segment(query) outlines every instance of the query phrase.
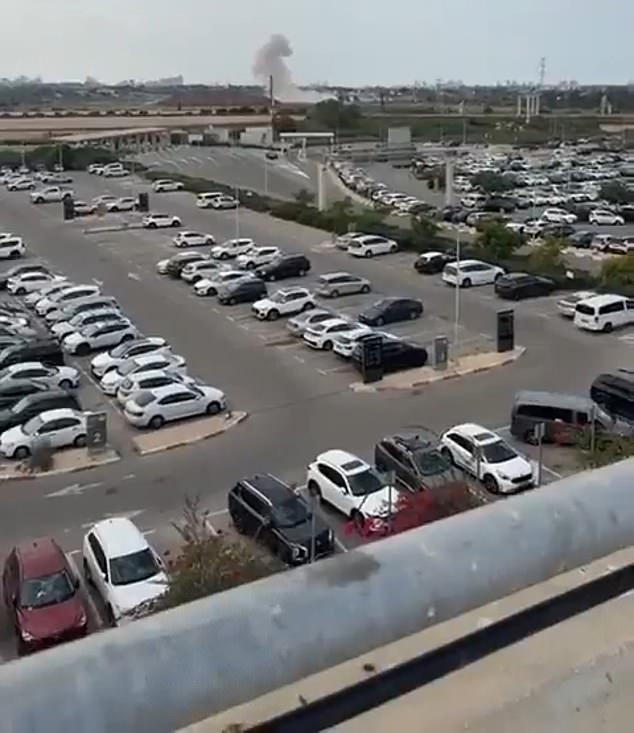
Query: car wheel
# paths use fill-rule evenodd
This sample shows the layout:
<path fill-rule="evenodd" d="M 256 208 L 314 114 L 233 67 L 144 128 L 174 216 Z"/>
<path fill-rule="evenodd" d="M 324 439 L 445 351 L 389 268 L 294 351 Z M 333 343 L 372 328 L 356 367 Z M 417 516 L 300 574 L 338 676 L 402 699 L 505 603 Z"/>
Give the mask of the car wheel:
<path fill-rule="evenodd" d="M 495 275 L 494 282 L 497 282 L 502 275 L 501 273 L 498 273 Z"/>
<path fill-rule="evenodd" d="M 10 255 L 10 259 L 15 259 L 20 257 L 20 252 L 16 251 L 12 251 Z"/>
<path fill-rule="evenodd" d="M 382 318 L 378 318 L 375 323 L 376 323 L 376 326 L 380 327 L 384 325 L 385 323 L 384 319 Z"/>
<path fill-rule="evenodd" d="M 227 300 L 226 303 L 231 306 L 235 305 L 237 301 L 236 302 L 235 298 L 231 298 Z"/>
<path fill-rule="evenodd" d="M 72 389 L 73 385 L 71 381 L 68 379 L 64 379 L 60 381 L 59 385 L 60 389 L 64 390 L 68 390 Z"/>
<path fill-rule="evenodd" d="M 611 333 L 613 330 L 613 325 L 611 322 L 607 322 L 603 328 L 603 332 L 606 333 Z"/>
<path fill-rule="evenodd" d="M 467 278 L 462 281 L 461 287 L 467 288 L 471 287 L 472 283 L 470 279 L 468 278 Z"/>
<path fill-rule="evenodd" d="M 117 213 L 120 211 L 118 207 L 114 206 L 113 206 L 108 210 L 112 213 Z"/>
<path fill-rule="evenodd" d="M 417 311 L 411 311 L 409 316 L 410 320 L 414 320 L 420 317 L 421 313 Z"/>
<path fill-rule="evenodd" d="M 23 288 L 18 288 L 16 291 L 16 295 L 24 295 L 26 292 L 27 291 Z"/>
<path fill-rule="evenodd" d="M 328 340 L 324 342 L 323 346 L 323 350 L 329 351 L 332 350 L 333 346 L 333 345 L 332 341 Z"/>
<path fill-rule="evenodd" d="M 340 294 L 338 290 L 333 290 L 331 294 L 331 297 L 336 298 L 338 298 Z"/>
<path fill-rule="evenodd" d="M 535 445 L 536 443 L 534 430 L 533 429 L 529 429 L 523 434 L 522 438 L 524 442 L 530 445 Z"/>
<path fill-rule="evenodd" d="M 221 410 L 221 406 L 218 402 L 214 401 L 214 402 L 209 403 L 206 409 L 206 413 L 211 416 L 219 414 Z"/>
<path fill-rule="evenodd" d="M 396 246 L 395 244 L 390 247 L 390 253 L 396 253 L 398 249 L 397 244 Z"/>
<path fill-rule="evenodd" d="M 369 258 L 373 257 L 373 252 L 371 250 L 367 250 L 365 254 L 366 259 L 367 258 Z"/>
<path fill-rule="evenodd" d="M 280 316 L 280 314 L 278 310 L 274 309 L 267 314 L 267 319 L 272 321 L 277 320 Z"/>
<path fill-rule="evenodd" d="M 359 511 L 355 509 L 351 512 L 350 517 L 354 527 L 359 533 L 363 531 L 365 524 L 365 518 L 363 514 Z"/>
<path fill-rule="evenodd" d="M 19 446 L 14 452 L 13 457 L 18 460 L 24 460 L 30 456 L 30 449 L 26 446 Z"/>
<path fill-rule="evenodd" d="M 180 221 L 176 220 L 174 220 L 173 222 L 172 220 L 171 227 L 173 228 L 177 228 L 181 226 Z"/>
<path fill-rule="evenodd" d="M 206 240 L 206 245 L 211 246 L 212 246 L 216 243 L 213 240 L 209 239 Z"/>
<path fill-rule="evenodd" d="M 483 480 L 483 483 L 486 489 L 491 493 L 499 493 L 499 487 L 497 482 L 495 478 L 491 475 L 486 475 Z"/>
<path fill-rule="evenodd" d="M 255 263 L 253 262 L 248 262 L 246 265 L 246 269 L 251 270 L 253 270 L 255 266 Z"/>
<path fill-rule="evenodd" d="M 229 259 L 229 254 L 225 252 L 223 252 L 222 254 L 221 252 L 220 258 L 221 260 L 225 260 Z"/>
<path fill-rule="evenodd" d="M 86 446 L 87 442 L 87 436 L 84 434 L 80 435 L 78 435 L 73 442 L 73 445 L 78 448 L 82 448 Z"/>
<path fill-rule="evenodd" d="M 440 452 L 441 452 L 441 455 L 445 457 L 452 465 L 455 465 L 455 461 L 453 456 L 451 452 L 447 447 L 443 447 Z"/>
<path fill-rule="evenodd" d="M 109 627 L 116 627 L 116 621 L 112 607 L 108 603 L 105 610 L 106 622 Z"/>
<path fill-rule="evenodd" d="M 151 418 L 148 424 L 151 429 L 156 430 L 160 429 L 164 424 L 164 419 L 161 415 L 156 415 Z"/>
<path fill-rule="evenodd" d="M 307 274 L 305 270 L 299 270 L 298 275 L 300 277 L 305 277 L 306 275 Z"/>
<path fill-rule="evenodd" d="M 83 560 L 83 573 L 87 583 L 92 586 L 94 586 L 94 582 L 86 557 Z"/>
<path fill-rule="evenodd" d="M 320 502 L 323 500 L 322 492 L 318 484 L 314 481 L 310 481 L 307 488 L 310 495 L 314 497 Z"/>
<path fill-rule="evenodd" d="M 147 225 L 149 229 L 157 229 L 157 225 L 155 222 L 151 222 Z"/>
<path fill-rule="evenodd" d="M 313 309 L 315 306 L 315 304 L 311 302 L 308 302 L 302 307 L 302 311 L 305 311 Z"/>
<path fill-rule="evenodd" d="M 360 293 L 366 294 L 370 292 L 370 288 L 368 285 L 364 285 L 361 289 Z"/>
<path fill-rule="evenodd" d="M 85 344 L 80 344 L 75 353 L 79 356 L 85 356 L 89 354 L 90 350 L 90 349 L 89 345 L 84 343 Z"/>

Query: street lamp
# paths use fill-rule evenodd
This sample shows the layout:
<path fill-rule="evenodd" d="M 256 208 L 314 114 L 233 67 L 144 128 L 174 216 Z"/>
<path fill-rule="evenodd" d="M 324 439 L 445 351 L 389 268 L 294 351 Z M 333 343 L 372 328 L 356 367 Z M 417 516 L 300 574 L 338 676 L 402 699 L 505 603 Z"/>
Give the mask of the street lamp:
<path fill-rule="evenodd" d="M 234 188 L 234 197 L 236 201 L 235 214 L 235 231 L 236 239 L 240 239 L 240 220 L 239 211 L 240 207 L 239 190 L 236 185 Z"/>

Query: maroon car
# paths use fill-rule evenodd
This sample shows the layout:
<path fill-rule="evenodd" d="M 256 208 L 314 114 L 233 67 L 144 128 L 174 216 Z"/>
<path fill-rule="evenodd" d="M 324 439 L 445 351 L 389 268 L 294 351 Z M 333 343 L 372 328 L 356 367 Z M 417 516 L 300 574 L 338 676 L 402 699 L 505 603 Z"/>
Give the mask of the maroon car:
<path fill-rule="evenodd" d="M 71 569 L 64 553 L 58 544 L 52 538 L 43 538 L 14 547 L 6 560 L 3 575 L 3 594 L 9 618 L 17 637 L 18 655 L 26 654 L 86 635 L 88 615 L 77 578 Z"/>

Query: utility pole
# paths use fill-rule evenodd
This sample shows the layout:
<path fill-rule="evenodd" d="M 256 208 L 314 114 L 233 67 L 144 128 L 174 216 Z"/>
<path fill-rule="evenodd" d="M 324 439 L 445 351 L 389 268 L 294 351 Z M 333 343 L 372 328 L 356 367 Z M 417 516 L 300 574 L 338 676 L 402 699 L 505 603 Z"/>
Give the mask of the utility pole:
<path fill-rule="evenodd" d="M 275 111 L 274 82 L 274 78 L 272 73 L 269 78 L 269 92 L 270 114 L 271 143 L 271 147 L 275 141 Z"/>
<path fill-rule="evenodd" d="M 239 211 L 240 207 L 239 190 L 237 185 L 234 190 L 234 196 L 236 200 L 237 204 L 235 210 L 235 233 L 236 239 L 240 239 L 240 220 Z"/>

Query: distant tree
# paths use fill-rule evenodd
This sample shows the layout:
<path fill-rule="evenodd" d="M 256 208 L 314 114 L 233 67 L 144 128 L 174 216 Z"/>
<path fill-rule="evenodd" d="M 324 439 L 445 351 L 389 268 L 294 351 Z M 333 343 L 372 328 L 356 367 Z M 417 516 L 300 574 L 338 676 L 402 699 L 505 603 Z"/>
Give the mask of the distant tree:
<path fill-rule="evenodd" d="M 498 174 L 490 172 L 481 172 L 472 177 L 471 181 L 473 185 L 481 188 L 484 192 L 489 194 L 502 193 L 512 190 L 516 183 L 509 177 L 502 176 Z"/>
<path fill-rule="evenodd" d="M 496 260 L 505 260 L 510 258 L 523 243 L 521 235 L 509 229 L 503 224 L 496 222 L 491 222 L 483 225 L 476 239 L 476 248 L 481 251 L 483 256 L 487 256 Z"/>
<path fill-rule="evenodd" d="M 599 195 L 603 199 L 614 204 L 628 204 L 634 202 L 634 190 L 617 181 L 611 181 L 602 185 Z"/>
<path fill-rule="evenodd" d="M 298 127 L 296 121 L 290 116 L 286 114 L 279 114 L 281 115 L 276 115 L 273 121 L 274 130 L 276 134 L 283 133 L 292 133 L 297 131 Z"/>
<path fill-rule="evenodd" d="M 538 273 L 546 275 L 553 275 L 564 274 L 566 269 L 566 264 L 563 255 L 563 248 L 567 245 L 564 240 L 553 238 L 549 238 L 542 244 L 536 247 L 532 250 L 528 260 L 531 269 Z"/>
<path fill-rule="evenodd" d="M 327 100 L 317 104 L 310 112 L 308 116 L 309 120 L 314 122 L 321 126 L 330 130 L 339 129 L 339 130 L 354 129 L 358 127 L 362 119 L 361 110 L 355 105 L 347 105 L 335 100 Z"/>
<path fill-rule="evenodd" d="M 431 219 L 423 216 L 418 215 L 411 217 L 411 229 L 416 238 L 423 240 L 434 240 L 438 235 L 439 228 L 437 223 Z"/>
<path fill-rule="evenodd" d="M 604 262 L 601 269 L 601 282 L 603 286 L 623 290 L 634 295 L 634 254 L 630 254 L 623 257 L 609 259 Z"/>

